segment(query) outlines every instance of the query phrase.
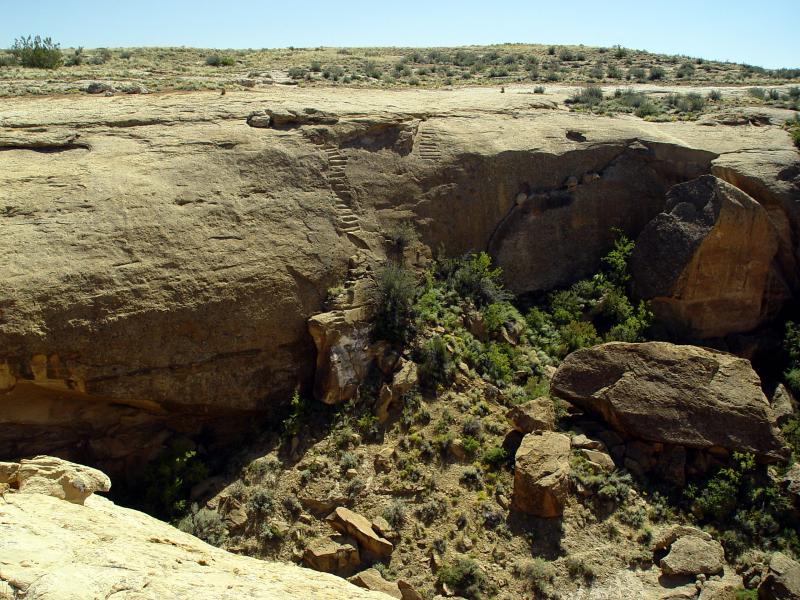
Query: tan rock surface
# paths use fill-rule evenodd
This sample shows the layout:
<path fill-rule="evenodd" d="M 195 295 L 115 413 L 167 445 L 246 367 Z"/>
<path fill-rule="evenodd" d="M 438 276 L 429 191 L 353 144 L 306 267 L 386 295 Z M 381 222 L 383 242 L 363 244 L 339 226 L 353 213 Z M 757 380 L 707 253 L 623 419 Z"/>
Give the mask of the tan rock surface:
<path fill-rule="evenodd" d="M 610 425 L 621 432 L 646 441 L 700 448 L 716 446 L 774 457 L 783 456 L 783 442 L 777 430 L 775 417 L 760 387 L 760 380 L 748 361 L 732 355 L 694 346 L 682 346 L 661 342 L 651 342 L 638 344 L 613 342 L 574 352 L 565 359 L 551 382 L 552 393 L 602 417 Z"/>
<path fill-rule="evenodd" d="M 270 563 L 225 552 L 142 513 L 117 506 L 102 497 L 90 496 L 83 505 L 73 504 L 50 496 L 7 492 L 0 499 L 0 591 L 5 586 L 27 598 L 46 600 L 89 600 L 113 597 L 122 600 L 140 600 L 144 598 L 210 598 L 231 600 L 295 598 L 378 600 L 387 596 L 358 588 L 337 577 L 288 564 Z"/>
<path fill-rule="evenodd" d="M 338 532 L 351 536 L 357 541 L 362 551 L 380 559 L 388 558 L 394 550 L 393 544 L 375 532 L 371 522 L 361 515 L 343 507 L 337 507 L 326 519 L 329 525 Z"/>
<path fill-rule="evenodd" d="M 548 431 L 526 435 L 516 454 L 515 463 L 514 486 L 512 505 L 515 509 L 538 517 L 549 518 L 560 516 L 563 512 L 569 489 L 569 476 L 570 438 L 564 434 Z"/>
<path fill-rule="evenodd" d="M 790 295 L 776 259 L 781 237 L 765 208 L 739 189 L 711 175 L 672 187 L 667 195 L 666 210 L 648 223 L 638 238 L 630 264 L 637 296 L 650 301 L 650 307 L 660 321 L 681 334 L 702 339 L 720 337 L 733 333 L 750 331 L 778 313 Z"/>
<path fill-rule="evenodd" d="M 220 95 L 214 92 L 5 100 L 0 122 L 0 220 L 4 233 L 0 241 L 0 348 L 0 389 L 13 391 L 14 410 L 4 414 L 0 453 L 12 456 L 28 440 L 46 440 L 61 453 L 96 436 L 88 426 L 68 439 L 71 423 L 64 417 L 57 428 L 22 417 L 29 402 L 38 402 L 40 416 L 68 397 L 77 416 L 88 403 L 94 407 L 83 423 L 101 419 L 120 434 L 141 417 L 136 407 L 173 414 L 183 405 L 193 415 L 218 413 L 215 423 L 237 411 L 262 411 L 287 400 L 298 383 L 310 384 L 314 371 L 314 347 L 305 321 L 320 310 L 328 289 L 343 282 L 348 260 L 359 248 L 378 254 L 380 222 L 411 218 L 431 248 L 443 244 L 450 253 L 488 247 L 501 264 L 514 291 L 535 291 L 571 281 L 596 269 L 617 225 L 634 235 L 663 208 L 663 193 L 674 184 L 710 171 L 739 184 L 781 224 L 779 256 L 784 273 L 794 270 L 797 190 L 790 175 L 798 160 L 787 134 L 775 125 L 736 128 L 685 123 L 652 123 L 629 117 L 607 118 L 568 112 L 522 88 L 407 91 L 275 87 Z M 302 111 L 310 106 L 339 118 L 336 124 L 263 129 L 247 126 L 251 113 Z M 567 190 L 566 183 L 572 176 L 580 183 Z M 566 137 L 577 130 L 585 142 Z M 111 452 L 100 446 L 90 457 Z M 119 402 L 132 409 L 119 415 Z M 572 90 L 554 93 L 559 100 Z"/>

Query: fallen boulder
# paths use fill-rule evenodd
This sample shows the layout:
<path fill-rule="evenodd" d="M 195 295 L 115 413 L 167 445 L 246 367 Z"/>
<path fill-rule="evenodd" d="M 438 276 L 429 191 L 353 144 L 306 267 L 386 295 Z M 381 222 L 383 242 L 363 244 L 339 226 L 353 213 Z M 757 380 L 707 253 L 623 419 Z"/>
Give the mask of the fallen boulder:
<path fill-rule="evenodd" d="M 733 333 L 750 331 L 779 312 L 790 294 L 774 262 L 779 247 L 779 235 L 766 209 L 743 191 L 711 175 L 705 175 L 691 181 L 674 186 L 668 191 L 665 211 L 651 220 L 638 237 L 631 261 L 634 288 L 638 296 L 650 301 L 650 306 L 658 320 L 675 332 L 703 339 L 721 337 Z"/>
<path fill-rule="evenodd" d="M 329 525 L 336 531 L 352 537 L 358 542 L 359 546 L 364 553 L 378 559 L 384 559 L 390 557 L 394 549 L 393 544 L 375 532 L 370 521 L 361 515 L 343 507 L 337 507 L 326 519 Z"/>
<path fill-rule="evenodd" d="M 658 443 L 705 449 L 714 447 L 751 452 L 763 457 L 778 458 L 784 456 L 784 444 L 775 425 L 775 417 L 760 387 L 760 380 L 748 361 L 728 354 L 694 346 L 681 346 L 663 342 L 632 343 L 613 342 L 577 351 L 569 355 L 559 368 L 550 385 L 553 394 L 601 417 L 617 431 L 632 437 Z"/>
<path fill-rule="evenodd" d="M 777 551 L 771 558 L 768 571 L 758 588 L 758 600 L 800 600 L 800 563 Z"/>
<path fill-rule="evenodd" d="M 512 507 L 520 511 L 537 517 L 550 518 L 560 516 L 563 512 L 569 489 L 570 457 L 570 438 L 563 434 L 546 431 L 526 435 L 516 453 L 514 485 Z"/>
<path fill-rule="evenodd" d="M 329 538 L 322 538 L 313 541 L 306 547 L 302 557 L 305 565 L 317 571 L 341 575 L 347 575 L 359 567 L 361 560 L 357 546 L 349 543 L 340 543 Z"/>
<path fill-rule="evenodd" d="M 516 406 L 512 408 L 507 412 L 506 416 L 516 431 L 525 434 L 545 430 L 553 430 L 555 427 L 555 410 L 552 400 L 546 395 Z"/>

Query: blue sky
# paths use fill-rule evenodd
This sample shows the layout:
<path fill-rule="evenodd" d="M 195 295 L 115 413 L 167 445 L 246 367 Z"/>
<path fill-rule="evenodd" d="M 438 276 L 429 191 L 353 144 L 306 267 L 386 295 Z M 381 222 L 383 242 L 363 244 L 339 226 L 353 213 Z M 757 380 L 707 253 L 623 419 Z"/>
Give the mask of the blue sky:
<path fill-rule="evenodd" d="M 167 0 L 116 1 L 112 0 L 0 0 L 0 47 L 11 45 L 15 37 L 32 32 L 50 35 L 64 46 L 185 46 L 227 48 L 255 48 L 329 46 L 445 46 L 515 42 L 558 44 L 612 45 L 776 67 L 800 67 L 800 33 L 797 29 L 798 0 L 727 1 L 711 0 L 621 0 L 471 1 L 347 1 Z"/>

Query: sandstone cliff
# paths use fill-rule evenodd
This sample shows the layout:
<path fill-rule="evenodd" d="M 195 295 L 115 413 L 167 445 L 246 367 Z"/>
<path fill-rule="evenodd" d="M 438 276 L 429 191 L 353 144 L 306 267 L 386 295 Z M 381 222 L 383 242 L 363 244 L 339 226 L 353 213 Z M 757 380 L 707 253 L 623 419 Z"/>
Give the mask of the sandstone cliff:
<path fill-rule="evenodd" d="M 382 227 L 393 220 L 410 219 L 431 247 L 442 245 L 450 253 L 487 248 L 504 270 L 508 286 L 516 293 L 538 292 L 570 282 L 595 270 L 617 227 L 634 236 L 665 207 L 665 193 L 673 185 L 710 172 L 741 187 L 766 210 L 777 231 L 776 267 L 789 288 L 797 287 L 797 155 L 784 131 L 777 126 L 743 127 L 689 123 L 652 123 L 629 117 L 608 118 L 570 113 L 521 89 L 501 95 L 494 90 L 408 91 L 278 89 L 225 95 L 202 93 L 139 97 L 18 99 L 0 119 L 0 224 L 4 234 L 0 239 L 0 390 L 15 409 L 3 412 L 0 447 L 2 457 L 45 450 L 93 461 L 135 453 L 146 457 L 158 443 L 152 433 L 165 427 L 193 431 L 284 403 L 297 385 L 311 385 L 314 369 L 314 346 L 305 321 L 320 310 L 327 290 L 345 279 L 349 259 L 358 249 L 380 256 Z M 276 128 L 248 115 L 308 108 L 324 110 L 333 118 L 280 121 Z M 53 428 L 51 414 L 67 401 L 70 408 Z M 116 434 L 98 440 L 96 423 Z M 123 449 L 114 441 L 129 434 Z"/>

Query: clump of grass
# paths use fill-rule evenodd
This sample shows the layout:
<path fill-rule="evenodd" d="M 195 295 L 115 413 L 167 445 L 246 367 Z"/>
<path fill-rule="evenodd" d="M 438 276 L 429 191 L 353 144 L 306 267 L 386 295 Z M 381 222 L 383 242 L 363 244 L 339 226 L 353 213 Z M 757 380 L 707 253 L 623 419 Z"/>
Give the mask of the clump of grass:
<path fill-rule="evenodd" d="M 601 88 L 597 86 L 587 86 L 571 98 L 571 102 L 574 104 L 579 104 L 587 106 L 595 106 L 599 104 L 603 101 L 603 93 Z"/>

